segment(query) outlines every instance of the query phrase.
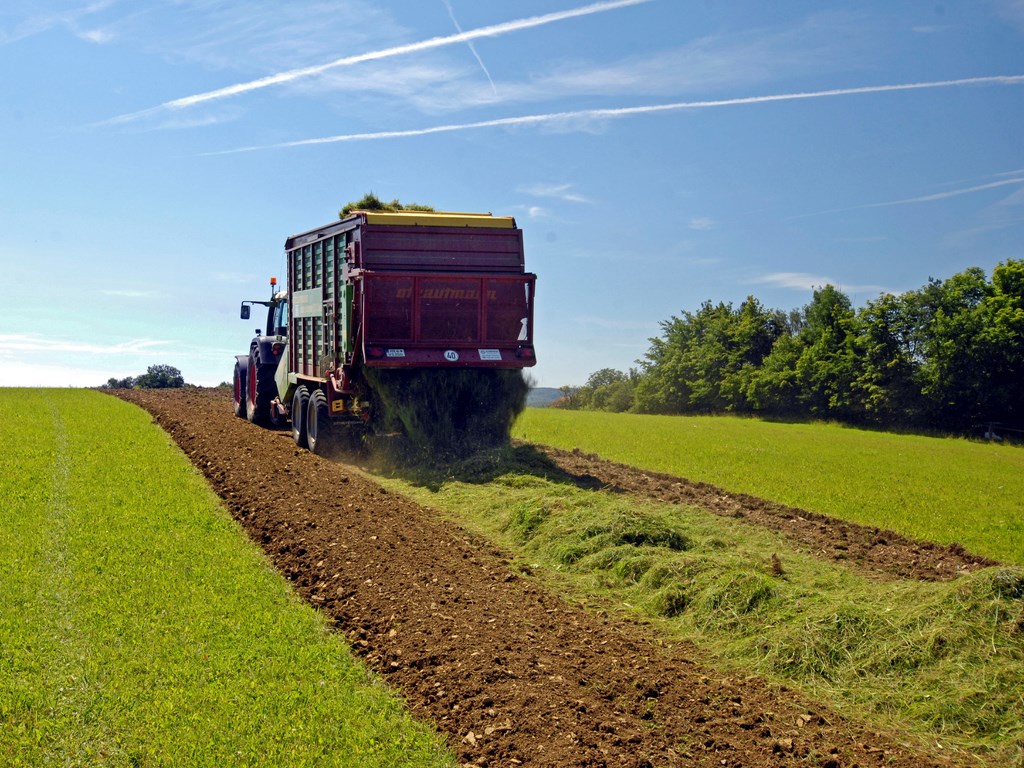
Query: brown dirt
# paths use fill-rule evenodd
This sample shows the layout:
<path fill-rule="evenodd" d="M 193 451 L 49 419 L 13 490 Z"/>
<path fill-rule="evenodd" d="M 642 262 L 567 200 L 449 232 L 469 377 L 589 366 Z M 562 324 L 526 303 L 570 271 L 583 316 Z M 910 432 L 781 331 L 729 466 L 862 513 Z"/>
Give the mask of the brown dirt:
<path fill-rule="evenodd" d="M 288 433 L 265 431 L 231 415 L 230 395 L 217 390 L 180 389 L 124 392 L 121 396 L 146 408 L 200 469 L 242 525 L 299 593 L 331 618 L 359 655 L 405 697 L 415 715 L 437 726 L 465 766 L 817 766 L 821 768 L 950 766 L 944 758 L 922 755 L 900 744 L 897 736 L 876 733 L 786 689 L 773 688 L 759 679 L 735 677 L 701 664 L 692 646 L 663 642 L 651 628 L 569 604 L 511 567 L 507 555 L 405 498 L 386 491 L 349 466 L 324 460 L 294 446 Z M 569 471 L 584 471 L 617 487 L 644 492 L 643 474 L 572 455 L 561 457 Z M 724 496 L 751 520 L 745 499 Z"/>
<path fill-rule="evenodd" d="M 892 531 L 847 522 L 820 514 L 786 506 L 748 495 L 730 493 L 711 485 L 613 463 L 592 455 L 541 447 L 562 470 L 573 476 L 592 479 L 596 484 L 609 490 L 634 494 L 667 502 L 694 505 L 723 516 L 737 518 L 781 533 L 803 550 L 820 557 L 845 563 L 871 577 L 883 579 L 949 580 L 963 573 L 999 563 L 987 558 L 971 554 L 958 544 L 944 545 L 912 539 Z"/>

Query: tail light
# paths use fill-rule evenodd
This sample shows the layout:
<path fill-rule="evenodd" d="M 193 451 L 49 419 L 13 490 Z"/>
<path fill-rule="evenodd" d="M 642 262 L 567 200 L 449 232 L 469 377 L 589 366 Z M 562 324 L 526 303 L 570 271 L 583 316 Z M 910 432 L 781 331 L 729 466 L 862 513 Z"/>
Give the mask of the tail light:
<path fill-rule="evenodd" d="M 531 348 L 521 348 L 516 351 L 516 356 L 520 358 L 527 359 L 534 359 L 534 350 Z"/>
<path fill-rule="evenodd" d="M 375 358 L 375 359 L 384 357 L 386 351 L 380 347 L 372 346 L 367 348 L 366 349 L 366 356 L 369 358 Z"/>
<path fill-rule="evenodd" d="M 272 353 L 275 357 L 281 355 L 284 349 L 284 344 L 280 343 L 274 343 L 271 348 Z"/>

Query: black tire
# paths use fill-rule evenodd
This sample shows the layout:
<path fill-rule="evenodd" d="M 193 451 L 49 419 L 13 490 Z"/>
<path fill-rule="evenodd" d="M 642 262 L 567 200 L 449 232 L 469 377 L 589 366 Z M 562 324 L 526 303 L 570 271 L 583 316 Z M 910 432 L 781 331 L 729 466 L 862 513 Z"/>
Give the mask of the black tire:
<path fill-rule="evenodd" d="M 235 415 L 242 418 L 246 418 L 246 389 L 247 383 L 241 372 L 241 364 L 236 361 L 233 377 L 233 411 Z"/>
<path fill-rule="evenodd" d="M 314 454 L 324 456 L 332 450 L 332 424 L 326 395 L 320 390 L 316 390 L 310 396 L 306 412 L 306 420 L 305 424 L 308 448 Z"/>
<path fill-rule="evenodd" d="M 306 411 L 310 397 L 307 387 L 303 385 L 298 387 L 295 392 L 291 404 L 291 413 L 292 433 L 294 441 L 299 448 L 304 448 L 308 447 L 306 427 Z"/>
<path fill-rule="evenodd" d="M 270 414 L 270 403 L 276 395 L 276 384 L 274 380 L 274 365 L 261 365 L 259 350 L 254 350 L 249 357 L 246 393 L 246 417 L 250 422 L 264 426 L 269 425 L 271 419 Z"/>

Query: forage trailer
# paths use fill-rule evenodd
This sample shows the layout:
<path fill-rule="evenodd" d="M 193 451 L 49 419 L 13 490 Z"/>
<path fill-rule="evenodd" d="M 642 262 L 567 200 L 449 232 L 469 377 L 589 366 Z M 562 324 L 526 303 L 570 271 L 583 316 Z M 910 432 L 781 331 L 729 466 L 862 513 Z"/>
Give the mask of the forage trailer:
<path fill-rule="evenodd" d="M 452 390 L 466 385 L 467 378 L 488 382 L 522 380 L 522 369 L 535 365 L 533 326 L 536 275 L 525 271 L 522 232 L 511 217 L 461 213 L 355 211 L 340 220 L 286 239 L 287 289 L 280 292 L 273 277 L 269 301 L 243 301 L 240 316 L 247 320 L 254 303 L 268 308 L 265 331 L 257 330 L 247 354 L 237 356 L 234 372 L 234 413 L 264 426 L 283 427 L 289 420 L 296 443 L 320 454 L 335 444 L 358 442 L 368 426 L 385 423 L 389 408 L 407 424 L 410 411 L 446 402 L 450 411 L 434 408 L 430 419 L 464 423 L 465 409 L 489 411 L 506 406 L 483 397 L 453 395 Z M 412 390 L 424 403 L 401 403 L 397 400 Z M 490 392 L 510 391 L 509 386 L 490 386 Z"/>

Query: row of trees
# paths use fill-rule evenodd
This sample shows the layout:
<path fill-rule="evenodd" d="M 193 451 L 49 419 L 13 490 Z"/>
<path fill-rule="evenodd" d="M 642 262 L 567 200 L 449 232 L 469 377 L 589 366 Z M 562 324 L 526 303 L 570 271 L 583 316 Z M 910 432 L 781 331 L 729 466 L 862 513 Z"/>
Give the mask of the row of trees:
<path fill-rule="evenodd" d="M 100 388 L 104 389 L 161 388 L 179 388 L 185 386 L 185 381 L 179 369 L 169 365 L 152 365 L 147 368 L 147 373 L 134 377 L 130 376 L 120 379 L 112 377 Z"/>
<path fill-rule="evenodd" d="M 624 372 L 611 369 L 596 371 L 581 389 L 564 388 L 562 407 L 650 413 L 749 413 L 788 417 L 832 418 L 850 422 L 963 431 L 988 421 L 1024 425 L 1024 260 L 1010 260 L 995 267 L 990 280 L 982 269 L 972 267 L 946 280 L 931 279 L 922 288 L 899 295 L 885 294 L 856 311 L 845 294 L 829 285 L 814 291 L 811 303 L 790 313 L 765 308 L 752 296 L 739 305 L 706 302 L 696 311 L 661 322 L 662 335 L 654 339 L 639 368 Z"/>

